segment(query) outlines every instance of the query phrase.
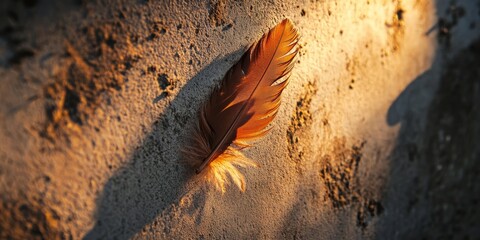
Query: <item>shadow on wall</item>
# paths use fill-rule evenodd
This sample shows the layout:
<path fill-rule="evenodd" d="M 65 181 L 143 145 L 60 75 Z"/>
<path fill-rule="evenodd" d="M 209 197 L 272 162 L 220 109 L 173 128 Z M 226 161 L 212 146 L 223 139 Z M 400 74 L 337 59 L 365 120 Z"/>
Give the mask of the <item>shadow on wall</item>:
<path fill-rule="evenodd" d="M 340 234 L 355 232 L 364 228 L 372 230 L 371 236 L 369 231 L 362 232 L 364 238 L 391 239 L 477 239 L 480 234 L 480 177 L 478 173 L 480 165 L 480 69 L 477 65 L 480 61 L 480 39 L 478 39 L 447 62 L 443 62 L 444 56 L 437 56 L 430 69 L 413 80 L 401 93 L 390 107 L 385 120 L 389 126 L 401 125 L 395 147 L 388 160 L 390 167 L 383 197 L 380 204 L 369 200 L 363 209 L 356 196 L 352 204 L 346 205 L 361 211 L 343 214 L 339 211 L 333 211 L 339 224 L 330 230 Z M 311 213 L 310 209 L 320 206 L 321 201 L 314 191 L 303 191 L 286 216 L 281 238 L 314 238 L 325 227 L 317 217 L 309 219 Z M 347 181 L 351 189 L 356 189 L 355 182 Z M 356 218 L 357 225 L 350 224 L 350 220 Z M 439 41 L 443 41 L 446 36 L 440 34 Z M 337 235 L 322 237 L 336 239 Z M 342 195 L 352 194 L 341 190 Z M 343 165 L 340 171 L 346 171 Z M 301 185 L 305 189 L 311 186 Z"/>
<path fill-rule="evenodd" d="M 429 70 L 413 81 L 401 94 L 389 109 L 386 122 L 390 125 L 401 124 L 397 145 L 391 157 L 390 177 L 386 190 L 386 214 L 377 226 L 377 237 L 381 239 L 394 237 L 400 239 L 419 238 L 426 239 L 451 238 L 474 239 L 480 235 L 480 178 L 477 172 L 480 167 L 480 149 L 478 145 L 480 138 L 480 70 L 478 66 L 480 59 L 480 39 L 478 39 L 448 62 L 441 75 L 440 82 L 426 113 L 422 112 L 418 107 L 418 102 L 426 99 L 422 94 L 428 91 L 429 82 L 435 77 Z M 425 119 L 425 127 L 421 126 L 422 119 Z M 441 64 L 437 60 L 434 65 Z"/>
<path fill-rule="evenodd" d="M 219 67 L 223 61 L 232 62 L 239 57 L 243 50 L 239 50 L 221 58 L 215 60 L 188 82 L 169 105 L 160 119 L 156 121 L 152 131 L 134 152 L 128 165 L 120 170 L 112 177 L 108 181 L 104 187 L 103 192 L 97 203 L 96 225 L 85 235 L 84 239 L 129 239 L 139 232 L 148 224 L 164 212 L 168 214 L 168 208 L 176 203 L 189 191 L 188 184 L 195 180 L 193 171 L 181 164 L 178 154 L 183 136 L 196 119 L 189 119 L 199 110 L 198 97 L 191 97 L 195 93 L 208 93 L 209 84 L 202 83 L 202 81 L 213 81 L 208 79 L 214 69 Z M 197 207 L 204 205 L 204 198 L 196 198 L 197 202 L 192 203 Z M 153 102 L 159 101 L 158 96 Z"/>

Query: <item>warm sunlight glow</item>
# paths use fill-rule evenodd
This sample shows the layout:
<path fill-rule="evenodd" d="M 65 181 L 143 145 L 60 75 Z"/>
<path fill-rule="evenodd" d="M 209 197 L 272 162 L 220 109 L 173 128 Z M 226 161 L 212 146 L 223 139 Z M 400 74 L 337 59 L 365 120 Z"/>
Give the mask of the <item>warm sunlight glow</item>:
<path fill-rule="evenodd" d="M 245 179 L 242 173 L 238 170 L 237 166 L 242 167 L 248 167 L 250 166 L 257 167 L 257 164 L 250 159 L 244 156 L 241 152 L 237 150 L 232 147 L 230 147 L 214 161 L 212 161 L 206 169 L 205 174 L 207 181 L 214 185 L 216 188 L 224 193 L 226 190 L 226 186 L 228 186 L 230 182 L 229 177 L 231 180 L 242 192 L 245 191 Z"/>

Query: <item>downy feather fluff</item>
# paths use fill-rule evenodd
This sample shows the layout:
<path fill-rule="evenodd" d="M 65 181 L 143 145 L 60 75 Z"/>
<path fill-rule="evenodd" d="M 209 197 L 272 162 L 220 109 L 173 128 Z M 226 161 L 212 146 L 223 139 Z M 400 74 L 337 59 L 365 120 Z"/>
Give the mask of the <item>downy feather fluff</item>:
<path fill-rule="evenodd" d="M 297 53 L 298 34 L 289 20 L 285 19 L 266 34 L 256 43 L 252 45 L 236 64 L 227 72 L 219 86 L 214 89 L 209 99 L 203 106 L 199 112 L 199 121 L 192 134 L 190 146 L 183 150 L 187 161 L 197 162 L 196 174 L 201 174 L 219 190 L 225 193 L 226 187 L 229 183 L 229 177 L 243 192 L 245 189 L 245 180 L 243 175 L 236 167 L 257 166 L 254 162 L 243 155 L 240 150 L 249 146 L 247 142 L 263 136 L 268 132 L 267 126 L 274 118 L 280 105 L 280 96 L 288 81 L 288 77 L 293 65 L 293 60 Z"/>

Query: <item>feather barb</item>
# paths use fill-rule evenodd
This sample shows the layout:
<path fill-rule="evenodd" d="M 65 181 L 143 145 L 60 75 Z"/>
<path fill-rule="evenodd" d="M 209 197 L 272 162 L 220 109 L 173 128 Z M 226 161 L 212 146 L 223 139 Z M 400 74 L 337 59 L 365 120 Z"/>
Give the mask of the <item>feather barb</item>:
<path fill-rule="evenodd" d="M 186 153 L 188 160 L 201 161 L 196 170 L 196 174 L 205 174 L 206 179 L 218 189 L 225 193 L 225 186 L 229 184 L 229 177 L 240 190 L 245 191 L 245 181 L 244 177 L 237 167 L 257 166 L 254 162 L 243 155 L 240 150 L 249 146 L 248 142 L 263 136 L 268 132 L 267 126 L 274 118 L 280 105 L 280 96 L 288 82 L 288 78 L 293 66 L 293 62 L 298 50 L 298 34 L 289 20 L 285 19 L 262 37 L 257 43 L 253 44 L 235 65 L 228 71 L 218 87 L 214 89 L 208 100 L 199 113 L 199 121 L 194 131 L 190 148 Z"/>

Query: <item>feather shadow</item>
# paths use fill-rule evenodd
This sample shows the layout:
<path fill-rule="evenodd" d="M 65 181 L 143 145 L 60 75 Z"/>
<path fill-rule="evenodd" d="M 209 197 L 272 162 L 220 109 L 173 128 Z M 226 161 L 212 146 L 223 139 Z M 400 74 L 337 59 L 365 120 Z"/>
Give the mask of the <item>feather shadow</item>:
<path fill-rule="evenodd" d="M 224 73 L 238 60 L 244 50 L 240 49 L 223 57 L 216 59 L 201 71 L 187 83 L 170 103 L 162 115 L 155 123 L 150 134 L 146 135 L 142 142 L 134 151 L 128 164 L 115 173 L 106 183 L 97 201 L 96 222 L 92 229 L 85 235 L 83 239 L 130 239 L 147 225 L 163 214 L 168 214 L 170 207 L 176 205 L 180 199 L 187 191 L 188 182 L 192 180 L 193 171 L 182 165 L 179 152 L 182 145 L 182 140 L 192 124 L 197 120 L 197 114 L 200 103 L 205 100 L 213 86 L 222 78 Z M 196 206 L 203 206 L 202 198 L 197 198 Z M 158 99 L 152 99 L 155 103 Z"/>

